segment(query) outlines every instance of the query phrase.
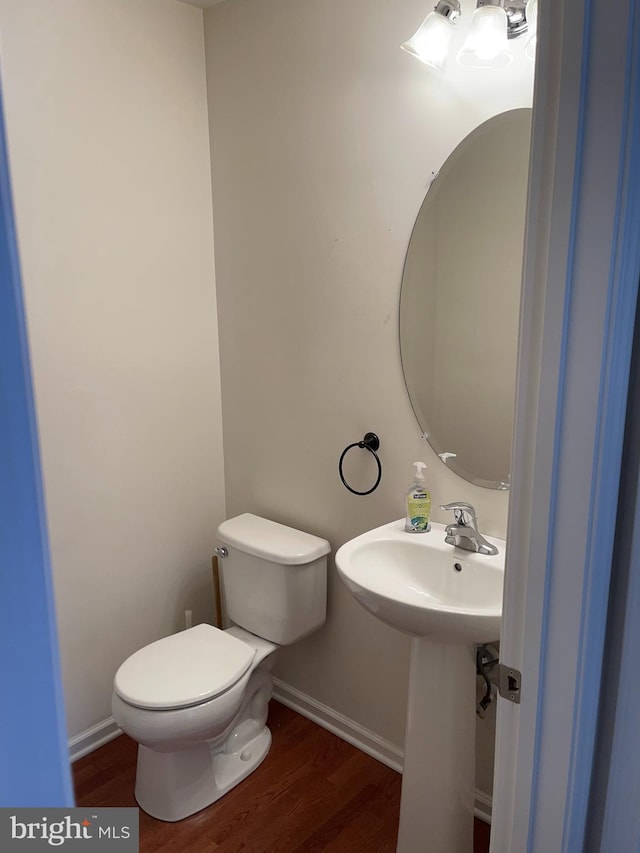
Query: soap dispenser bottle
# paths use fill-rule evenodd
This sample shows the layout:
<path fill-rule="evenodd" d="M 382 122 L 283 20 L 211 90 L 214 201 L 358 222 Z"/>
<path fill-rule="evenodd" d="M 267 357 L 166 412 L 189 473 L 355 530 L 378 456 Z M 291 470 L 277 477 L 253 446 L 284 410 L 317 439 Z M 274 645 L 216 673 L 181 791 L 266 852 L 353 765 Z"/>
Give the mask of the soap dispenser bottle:
<path fill-rule="evenodd" d="M 406 493 L 405 506 L 405 528 L 406 532 L 419 533 L 428 532 L 430 528 L 431 496 L 426 487 L 425 479 L 422 470 L 427 466 L 422 462 L 414 462 L 415 472 L 413 480 Z"/>

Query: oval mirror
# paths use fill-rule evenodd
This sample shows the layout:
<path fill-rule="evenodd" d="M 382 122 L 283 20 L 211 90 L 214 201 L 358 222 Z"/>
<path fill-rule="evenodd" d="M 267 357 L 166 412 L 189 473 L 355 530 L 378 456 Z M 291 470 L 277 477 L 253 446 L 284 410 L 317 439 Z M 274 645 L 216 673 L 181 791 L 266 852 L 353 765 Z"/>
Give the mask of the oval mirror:
<path fill-rule="evenodd" d="M 531 109 L 525 108 L 499 114 L 478 127 L 458 145 L 430 186 L 413 228 L 403 271 L 400 306 L 400 342 L 403 371 L 410 400 L 421 430 L 435 451 L 450 468 L 469 481 L 488 488 L 508 488 L 515 388 L 518 328 L 531 121 Z"/>

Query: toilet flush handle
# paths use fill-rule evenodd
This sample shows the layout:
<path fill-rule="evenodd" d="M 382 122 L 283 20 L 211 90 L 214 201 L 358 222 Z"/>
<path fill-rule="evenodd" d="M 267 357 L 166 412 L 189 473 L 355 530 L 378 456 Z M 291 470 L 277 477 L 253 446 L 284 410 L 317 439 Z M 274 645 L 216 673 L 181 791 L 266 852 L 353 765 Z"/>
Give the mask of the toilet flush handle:
<path fill-rule="evenodd" d="M 216 546 L 214 550 L 216 556 L 221 557 L 219 558 L 224 558 L 228 556 L 228 550 L 226 547 L 222 546 Z"/>

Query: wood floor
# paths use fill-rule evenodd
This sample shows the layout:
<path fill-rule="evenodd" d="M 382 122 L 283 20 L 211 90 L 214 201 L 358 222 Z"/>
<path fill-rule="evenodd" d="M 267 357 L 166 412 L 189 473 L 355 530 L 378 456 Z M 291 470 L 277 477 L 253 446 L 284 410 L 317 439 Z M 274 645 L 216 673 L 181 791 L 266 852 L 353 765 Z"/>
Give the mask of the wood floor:
<path fill-rule="evenodd" d="M 177 823 L 163 823 L 140 811 L 140 853 L 209 853 L 374 853 L 394 853 L 399 813 L 401 776 L 324 729 L 272 700 L 270 705 L 269 724 L 273 737 L 271 750 L 265 762 L 250 776 L 216 803 L 196 815 Z M 123 735 L 75 763 L 73 769 L 77 806 L 135 806 L 134 791 L 136 743 Z M 474 853 L 489 853 L 489 826 L 475 820 Z M 414 853 L 443 853 L 429 849 L 427 838 L 424 848 Z"/>

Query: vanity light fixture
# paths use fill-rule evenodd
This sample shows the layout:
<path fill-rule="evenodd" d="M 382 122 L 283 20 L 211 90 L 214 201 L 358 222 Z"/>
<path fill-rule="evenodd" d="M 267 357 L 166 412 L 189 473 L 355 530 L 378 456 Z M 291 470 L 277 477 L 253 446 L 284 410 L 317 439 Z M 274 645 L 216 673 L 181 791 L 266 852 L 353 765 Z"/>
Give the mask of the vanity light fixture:
<path fill-rule="evenodd" d="M 525 47 L 525 54 L 529 59 L 534 60 L 535 58 L 537 42 L 537 26 L 538 0 L 528 0 L 526 8 L 526 19 L 530 36 Z"/>
<path fill-rule="evenodd" d="M 535 59 L 537 11 L 537 0 L 476 0 L 476 7 L 471 23 L 470 30 L 457 58 L 460 64 L 477 68 L 504 67 L 512 61 L 513 55 L 508 42 L 529 32 L 530 37 L 525 48 L 526 57 Z M 434 10 L 425 19 L 412 38 L 400 46 L 426 64 L 442 72 L 450 49 L 456 23 L 462 14 L 459 0 L 439 0 Z"/>
<path fill-rule="evenodd" d="M 503 66 L 508 64 L 513 60 L 513 55 L 508 44 L 508 17 L 503 4 L 505 0 L 478 0 L 469 32 L 462 49 L 458 55 L 458 63 L 478 68 Z"/>
<path fill-rule="evenodd" d="M 400 47 L 423 62 L 439 71 L 443 72 L 450 47 L 455 25 L 461 13 L 459 0 L 439 0 L 433 11 L 429 13 L 413 36 Z"/>

